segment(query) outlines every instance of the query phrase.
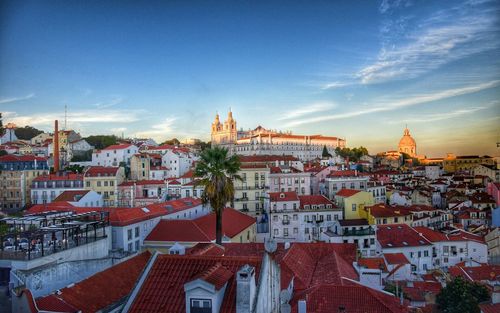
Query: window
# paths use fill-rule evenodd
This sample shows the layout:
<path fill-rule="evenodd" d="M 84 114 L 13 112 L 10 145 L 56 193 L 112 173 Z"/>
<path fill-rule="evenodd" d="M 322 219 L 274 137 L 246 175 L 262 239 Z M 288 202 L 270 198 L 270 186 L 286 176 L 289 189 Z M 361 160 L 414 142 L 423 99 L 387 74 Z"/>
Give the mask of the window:
<path fill-rule="evenodd" d="M 128 240 L 131 240 L 132 238 L 132 229 L 128 229 L 127 232 L 127 236 Z"/>
<path fill-rule="evenodd" d="M 293 214 L 293 220 L 296 221 L 298 220 L 298 215 L 297 214 Z"/>
<path fill-rule="evenodd" d="M 278 216 L 276 215 L 273 216 L 273 221 L 276 222 L 278 221 Z"/>
<path fill-rule="evenodd" d="M 191 299 L 190 302 L 190 312 L 193 313 L 211 313 L 212 311 L 212 303 L 210 299 Z"/>
<path fill-rule="evenodd" d="M 424 257 L 428 257 L 429 255 L 429 253 L 426 249 L 424 252 Z"/>
<path fill-rule="evenodd" d="M 140 229 L 138 225 L 135 229 L 135 237 L 139 237 Z"/>
<path fill-rule="evenodd" d="M 328 214 L 325 216 L 327 217 L 327 221 L 331 221 L 331 216 L 332 215 Z"/>
<path fill-rule="evenodd" d="M 356 211 L 356 204 L 352 204 L 352 211 Z"/>
<path fill-rule="evenodd" d="M 87 181 L 86 183 L 86 187 L 90 187 L 90 181 Z"/>
<path fill-rule="evenodd" d="M 298 234 L 298 228 L 294 228 L 293 231 L 294 234 Z"/>
<path fill-rule="evenodd" d="M 101 185 L 101 181 L 97 181 L 97 186 L 100 187 Z"/>
<path fill-rule="evenodd" d="M 274 229 L 274 234 L 275 236 L 279 235 L 279 229 Z"/>
<path fill-rule="evenodd" d="M 133 245 L 134 244 L 130 243 L 128 245 L 128 251 L 132 251 Z"/>
<path fill-rule="evenodd" d="M 287 237 L 289 233 L 288 232 L 288 228 L 284 228 L 283 231 L 284 236 Z"/>
<path fill-rule="evenodd" d="M 140 242 L 138 239 L 135 243 L 135 251 L 138 251 L 139 250 L 139 246 Z"/>

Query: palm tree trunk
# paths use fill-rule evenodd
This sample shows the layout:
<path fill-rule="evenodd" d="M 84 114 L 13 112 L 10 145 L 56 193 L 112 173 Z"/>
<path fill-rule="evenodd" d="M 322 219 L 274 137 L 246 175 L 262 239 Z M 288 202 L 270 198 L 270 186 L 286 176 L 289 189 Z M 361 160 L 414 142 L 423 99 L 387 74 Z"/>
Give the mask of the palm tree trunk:
<path fill-rule="evenodd" d="M 223 209 L 221 208 L 217 208 L 215 212 L 216 214 L 216 243 L 220 245 L 221 243 L 222 245 L 222 213 Z"/>

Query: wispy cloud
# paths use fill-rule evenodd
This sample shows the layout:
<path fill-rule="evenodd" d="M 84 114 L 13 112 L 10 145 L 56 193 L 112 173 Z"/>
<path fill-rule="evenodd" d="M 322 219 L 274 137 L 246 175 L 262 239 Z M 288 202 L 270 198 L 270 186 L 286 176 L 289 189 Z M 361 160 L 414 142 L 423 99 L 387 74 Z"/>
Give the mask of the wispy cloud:
<path fill-rule="evenodd" d="M 323 90 L 327 90 L 334 89 L 342 87 L 349 85 L 348 83 L 342 83 L 337 81 L 335 82 L 327 83 L 321 86 L 320 88 Z"/>
<path fill-rule="evenodd" d="M 147 138 L 152 138 L 161 141 L 168 137 L 167 136 L 172 134 L 174 129 L 174 125 L 175 121 L 179 118 L 171 116 L 165 119 L 162 123 L 153 125 L 152 124 L 151 129 L 144 131 L 138 132 L 135 136 Z"/>
<path fill-rule="evenodd" d="M 109 109 L 105 110 L 101 110 L 97 112 L 94 110 L 85 110 L 69 112 L 67 118 L 69 126 L 73 123 L 126 123 L 138 121 L 146 112 L 142 110 L 116 110 Z M 51 126 L 56 119 L 63 120 L 64 118 L 64 113 L 53 112 L 51 113 L 36 113 L 29 115 L 20 115 L 15 112 L 7 112 L 5 119 L 18 125 L 45 126 Z"/>
<path fill-rule="evenodd" d="M 500 85 L 500 80 L 495 80 L 489 82 L 460 88 L 450 89 L 428 94 L 408 95 L 404 97 L 399 97 L 379 99 L 368 107 L 364 107 L 360 109 L 337 114 L 325 115 L 309 118 L 294 120 L 289 122 L 285 126 L 289 127 L 332 120 L 344 119 L 373 113 L 396 110 L 402 108 L 431 102 L 462 95 L 468 94 L 495 87 Z"/>
<path fill-rule="evenodd" d="M 332 109 L 336 107 L 336 104 L 332 103 L 317 103 L 309 105 L 308 105 L 295 109 L 291 110 L 287 112 L 282 116 L 277 119 L 280 120 L 285 120 L 298 118 L 302 118 L 303 116 L 319 112 L 327 111 Z"/>
<path fill-rule="evenodd" d="M 406 7 L 412 5 L 412 2 L 408 0 L 382 0 L 380 5 L 379 8 L 379 12 L 383 14 L 402 6 Z"/>
<path fill-rule="evenodd" d="M 465 108 L 449 112 L 441 113 L 428 114 L 420 115 L 419 117 L 401 120 L 395 121 L 389 121 L 389 124 L 398 124 L 405 123 L 409 124 L 434 122 L 444 120 L 456 118 L 465 115 L 469 115 L 474 113 L 489 108 L 486 106 L 481 107 L 477 107 Z"/>
<path fill-rule="evenodd" d="M 119 104 L 123 102 L 124 98 L 120 96 L 113 96 L 112 98 L 107 101 L 97 102 L 99 103 L 95 103 L 92 105 L 98 108 L 98 109 L 102 109 L 111 107 Z"/>
<path fill-rule="evenodd" d="M 401 22 L 386 22 L 386 27 L 381 28 L 382 36 L 386 39 L 375 62 L 361 69 L 355 76 L 363 84 L 377 83 L 395 79 L 406 79 L 413 78 L 437 68 L 445 64 L 474 54 L 493 49 L 499 47 L 498 32 L 498 9 L 483 5 L 480 3 L 467 1 L 447 10 L 438 11 L 416 25 L 413 30 L 404 29 L 405 36 L 394 36 L 394 27 L 401 27 Z M 384 1 L 381 7 L 381 12 L 387 11 L 386 7 L 392 7 Z M 400 2 L 395 0 L 392 5 Z M 392 37 L 386 38 L 387 33 Z"/>
<path fill-rule="evenodd" d="M 5 104 L 20 101 L 27 100 L 32 98 L 35 96 L 33 93 L 25 96 L 18 97 L 4 98 L 0 98 L 0 104 Z"/>

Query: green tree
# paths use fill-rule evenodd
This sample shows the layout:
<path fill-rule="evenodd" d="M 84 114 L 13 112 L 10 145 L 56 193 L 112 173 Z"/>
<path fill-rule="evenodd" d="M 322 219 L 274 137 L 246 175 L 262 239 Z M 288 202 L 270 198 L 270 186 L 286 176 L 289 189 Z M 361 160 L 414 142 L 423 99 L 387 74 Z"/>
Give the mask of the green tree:
<path fill-rule="evenodd" d="M 168 145 L 177 146 L 181 143 L 180 142 L 177 138 L 172 138 L 174 139 L 167 140 L 160 145 Z"/>
<path fill-rule="evenodd" d="M 117 143 L 118 138 L 114 135 L 95 135 L 87 137 L 84 139 L 91 145 L 95 147 L 95 149 L 103 149 L 109 146 L 114 145 Z"/>
<path fill-rule="evenodd" d="M 0 150 L 0 156 L 6 155 L 9 153 L 5 150 Z"/>
<path fill-rule="evenodd" d="M 478 304 L 489 299 L 489 294 L 487 289 L 483 285 L 467 281 L 460 277 L 457 277 L 444 288 L 441 291 L 437 296 L 436 302 L 440 311 L 444 313 L 460 313 L 464 312 L 473 313 L 479 313 L 480 311 Z"/>
<path fill-rule="evenodd" d="M 322 152 L 322 157 L 324 158 L 328 158 L 332 156 L 328 151 L 327 147 L 326 146 L 325 144 Z"/>
<path fill-rule="evenodd" d="M 70 165 L 65 168 L 65 171 L 69 171 L 73 173 L 83 173 L 84 168 L 83 166 L 75 165 Z"/>
<path fill-rule="evenodd" d="M 43 131 L 30 126 L 23 126 L 25 127 L 20 127 L 15 129 L 15 134 L 18 139 L 25 140 L 29 140 L 43 132 Z"/>
<path fill-rule="evenodd" d="M 240 169 L 241 163 L 237 155 L 229 156 L 227 148 L 215 147 L 203 151 L 200 155 L 200 158 L 196 165 L 194 176 L 200 178 L 197 185 L 205 187 L 201 197 L 203 204 L 210 204 L 216 216 L 216 244 L 222 244 L 222 214 L 225 206 L 234 200 L 234 180 L 241 180 L 241 177 L 237 174 Z"/>
<path fill-rule="evenodd" d="M 80 162 L 91 161 L 92 159 L 92 150 L 88 150 L 83 153 L 75 155 L 74 154 L 70 162 Z"/>

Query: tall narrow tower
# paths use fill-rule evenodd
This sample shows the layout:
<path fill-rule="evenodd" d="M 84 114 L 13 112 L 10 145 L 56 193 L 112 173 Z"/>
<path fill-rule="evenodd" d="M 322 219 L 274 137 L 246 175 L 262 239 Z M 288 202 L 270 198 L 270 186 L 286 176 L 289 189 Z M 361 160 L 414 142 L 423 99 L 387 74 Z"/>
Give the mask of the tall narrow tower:
<path fill-rule="evenodd" d="M 57 173 L 59 172 L 60 161 L 59 150 L 59 135 L 58 124 L 58 120 L 55 120 L 54 132 L 53 141 L 53 147 L 54 151 L 53 152 L 54 168 L 54 172 Z"/>

